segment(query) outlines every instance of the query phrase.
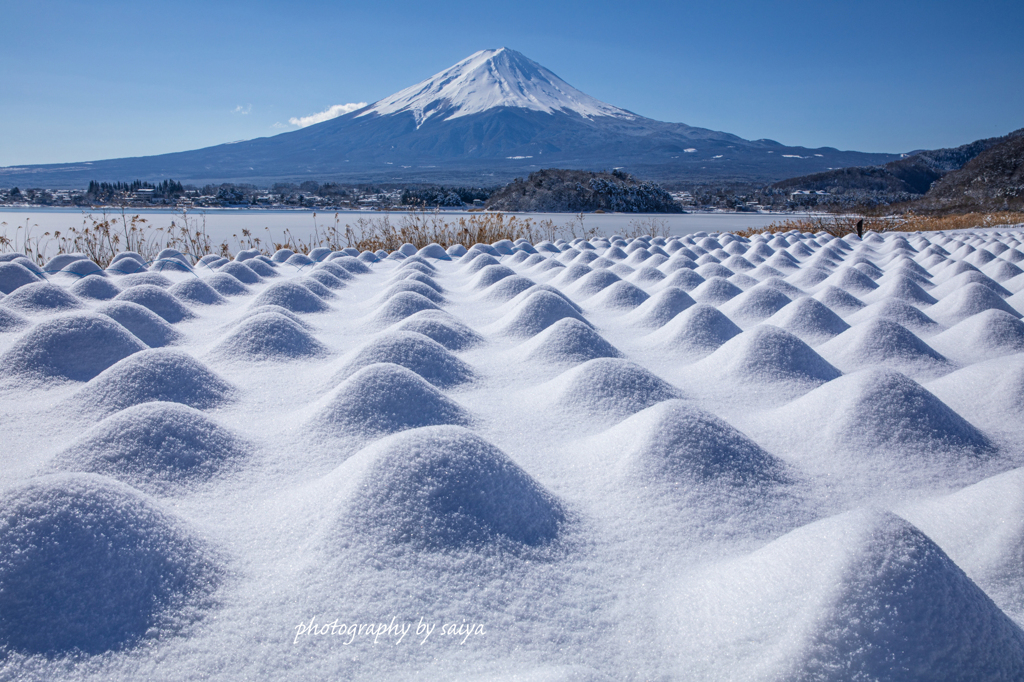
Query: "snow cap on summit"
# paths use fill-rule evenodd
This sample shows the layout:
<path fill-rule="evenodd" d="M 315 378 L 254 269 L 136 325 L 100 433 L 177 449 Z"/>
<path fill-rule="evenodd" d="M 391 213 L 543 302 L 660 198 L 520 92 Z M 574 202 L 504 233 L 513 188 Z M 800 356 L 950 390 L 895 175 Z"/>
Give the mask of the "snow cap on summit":
<path fill-rule="evenodd" d="M 409 111 L 413 113 L 418 129 L 429 117 L 438 116 L 443 120 L 449 120 L 499 107 L 521 108 L 551 113 L 558 111 L 573 112 L 587 119 L 607 116 L 631 120 L 638 118 L 635 114 L 597 100 L 574 88 L 544 67 L 512 49 L 503 48 L 482 50 L 430 78 L 375 103 L 355 116 L 360 117 L 371 114 L 388 115 Z"/>

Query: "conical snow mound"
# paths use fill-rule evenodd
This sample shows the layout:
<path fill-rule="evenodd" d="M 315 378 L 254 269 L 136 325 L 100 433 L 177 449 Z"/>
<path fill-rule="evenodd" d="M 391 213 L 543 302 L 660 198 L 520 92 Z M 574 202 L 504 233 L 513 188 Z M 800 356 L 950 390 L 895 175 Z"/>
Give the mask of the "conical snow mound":
<path fill-rule="evenodd" d="M 324 301 L 309 289 L 295 282 L 285 281 L 273 284 L 265 290 L 253 301 L 252 306 L 275 305 L 280 306 L 294 313 L 311 313 L 327 311 L 330 307 Z"/>
<path fill-rule="evenodd" d="M 451 426 L 437 426 L 409 431 L 387 438 L 356 456 L 368 464 L 357 492 L 341 522 L 372 541 L 432 550 L 502 546 L 513 550 L 544 545 L 556 539 L 566 515 L 559 502 L 497 448 L 465 429 Z"/>
<path fill-rule="evenodd" d="M 802 385 L 815 386 L 839 377 L 841 373 L 797 337 L 777 327 L 763 324 L 730 340 L 702 362 L 711 370 L 736 380 L 756 384 L 791 382 Z"/>
<path fill-rule="evenodd" d="M 483 337 L 445 312 L 424 310 L 409 317 L 395 328 L 396 331 L 402 331 L 419 333 L 435 341 L 451 351 L 460 351 L 477 345 L 483 342 Z"/>
<path fill-rule="evenodd" d="M 505 334 L 520 337 L 532 337 L 561 319 L 568 318 L 574 318 L 585 324 L 589 325 L 586 319 L 575 310 L 564 298 L 548 291 L 541 290 L 531 294 L 504 318 L 497 323 Z"/>
<path fill-rule="evenodd" d="M 62 470 L 103 474 L 152 493 L 173 492 L 210 478 L 230 462 L 239 460 L 246 455 L 248 448 L 242 440 L 195 409 L 177 403 L 151 402 L 129 408 L 106 419 L 88 432 L 77 442 L 57 456 L 53 465 Z"/>
<path fill-rule="evenodd" d="M 989 454 L 991 444 L 978 430 L 928 391 L 911 379 L 893 370 L 866 370 L 839 378 L 806 395 L 780 410 L 786 417 L 779 420 L 784 424 L 788 419 L 798 423 L 809 448 L 813 442 L 816 452 L 844 452 L 871 453 L 872 457 L 882 457 L 884 453 L 895 453 L 899 458 L 924 456 L 935 463 L 939 454 L 966 455 L 970 457 Z"/>
<path fill-rule="evenodd" d="M 624 418 L 659 402 L 683 397 L 682 392 L 636 364 L 620 359 L 604 358 L 589 361 L 564 373 L 542 387 L 543 393 L 559 412 L 573 417 L 600 420 Z"/>
<path fill-rule="evenodd" d="M 934 680 L 938 674 L 944 679 L 1015 680 L 1024 676 L 1024 634 L 932 540 L 906 521 L 888 512 L 859 511 L 817 522 L 792 532 L 748 556 L 721 566 L 684 586 L 677 595 L 681 629 L 697 634 L 694 640 L 683 643 L 684 650 L 705 666 L 689 671 L 700 678 L 739 678 L 841 680 Z M 728 674 L 710 668 L 710 661 L 730 661 Z M 710 602 L 736 605 L 725 613 Z M 772 655 L 766 658 L 757 654 L 767 646 Z M 694 619 L 713 614 L 698 626 Z"/>
<path fill-rule="evenodd" d="M 21 336 L 10 349 L 0 357 L 0 363 L 11 375 L 40 380 L 61 380 L 88 381 L 119 361 L 144 349 L 145 345 L 123 327 L 106 316 L 91 314 L 66 315 L 43 323 Z"/>
<path fill-rule="evenodd" d="M 754 486 L 786 482 L 785 465 L 723 420 L 683 401 L 670 400 L 657 404 L 633 416 L 602 435 L 602 439 L 622 441 L 620 464 L 628 474 L 664 484 L 697 486 L 718 483 L 730 486 Z"/>
<path fill-rule="evenodd" d="M 420 334 L 411 332 L 387 332 L 357 351 L 336 374 L 335 379 L 346 379 L 363 367 L 378 363 L 392 363 L 406 367 L 436 386 L 446 388 L 470 381 L 474 375 L 472 369 L 440 344 Z"/>
<path fill-rule="evenodd" d="M 104 477 L 87 474 L 63 474 L 37 478 L 17 488 L 5 490 L 0 503 L 0 648 L 50 656 L 79 653 L 95 654 L 127 648 L 141 639 L 176 629 L 199 615 L 196 609 L 209 604 L 209 592 L 217 584 L 221 571 L 210 549 L 183 524 L 131 488 Z"/>
<path fill-rule="evenodd" d="M 310 430 L 320 435 L 337 438 L 376 437 L 414 428 L 447 424 L 467 426 L 472 421 L 469 413 L 413 371 L 395 364 L 381 363 L 367 366 L 350 377 L 331 394 L 309 423 Z"/>
<path fill-rule="evenodd" d="M 158 401 L 174 402 L 198 409 L 207 409 L 222 405 L 232 399 L 234 388 L 189 354 L 178 350 L 154 349 L 140 352 L 114 365 L 92 380 L 69 400 L 72 405 L 81 411 L 103 415 L 147 402 Z"/>
<path fill-rule="evenodd" d="M 183 339 L 182 334 L 162 318 L 147 308 L 135 303 L 124 301 L 111 301 L 97 308 L 97 312 L 112 318 L 148 346 L 154 348 L 173 344 Z"/>
<path fill-rule="evenodd" d="M 322 357 L 328 354 L 327 348 L 302 327 L 287 317 L 274 312 L 268 312 L 249 317 L 212 349 L 211 354 L 215 357 L 247 361 L 275 361 Z"/>
<path fill-rule="evenodd" d="M 569 363 L 576 364 L 599 358 L 621 358 L 621 353 L 589 326 L 573 318 L 565 318 L 555 323 L 525 343 L 519 351 L 529 360 L 541 360 L 553 363 Z"/>
<path fill-rule="evenodd" d="M 649 337 L 652 344 L 667 351 L 677 353 L 686 357 L 695 358 L 704 356 L 716 350 L 733 337 L 741 333 L 740 328 L 715 308 L 704 304 L 696 304 L 682 312 Z"/>

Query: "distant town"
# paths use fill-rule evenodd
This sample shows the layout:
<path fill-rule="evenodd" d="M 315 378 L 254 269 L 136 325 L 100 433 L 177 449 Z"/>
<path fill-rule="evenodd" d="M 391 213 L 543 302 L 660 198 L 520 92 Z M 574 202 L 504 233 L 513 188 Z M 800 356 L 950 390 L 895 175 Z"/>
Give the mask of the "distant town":
<path fill-rule="evenodd" d="M 88 187 L 79 189 L 0 188 L 0 207 L 109 208 L 119 207 L 182 210 L 214 208 L 341 210 L 353 210 L 438 208 L 482 210 L 488 207 L 488 199 L 501 188 L 431 187 L 385 187 L 373 185 L 345 185 L 329 182 L 277 183 L 265 189 L 251 185 L 226 183 L 199 187 L 169 180 L 158 183 L 142 182 L 91 182 Z M 706 185 L 668 192 L 684 211 L 724 210 L 747 212 L 770 211 L 800 211 L 827 207 L 830 197 L 828 192 L 809 190 L 783 190 L 765 187 Z"/>

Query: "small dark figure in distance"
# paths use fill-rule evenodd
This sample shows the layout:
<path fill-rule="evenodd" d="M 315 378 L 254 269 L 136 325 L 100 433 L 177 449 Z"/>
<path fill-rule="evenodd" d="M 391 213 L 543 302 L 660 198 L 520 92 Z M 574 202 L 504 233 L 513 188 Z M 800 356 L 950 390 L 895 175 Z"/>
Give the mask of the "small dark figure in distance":
<path fill-rule="evenodd" d="M 863 237 L 863 219 L 859 219 L 856 225 L 856 228 L 859 239 Z"/>

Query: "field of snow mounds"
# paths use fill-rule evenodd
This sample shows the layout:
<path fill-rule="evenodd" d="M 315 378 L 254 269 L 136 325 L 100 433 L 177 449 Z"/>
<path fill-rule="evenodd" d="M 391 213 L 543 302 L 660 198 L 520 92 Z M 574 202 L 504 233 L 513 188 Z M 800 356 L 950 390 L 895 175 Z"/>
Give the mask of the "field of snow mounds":
<path fill-rule="evenodd" d="M 602 239 L 384 251 L 243 252 L 193 263 L 171 250 L 150 261 L 123 253 L 105 270 L 77 255 L 61 255 L 42 268 L 21 256 L 0 257 L 0 678 L 45 680 L 326 679 L 585 680 L 846 680 L 1024 680 L 1024 234 L 1006 230 L 853 236 L 697 234 L 681 238 Z"/>

